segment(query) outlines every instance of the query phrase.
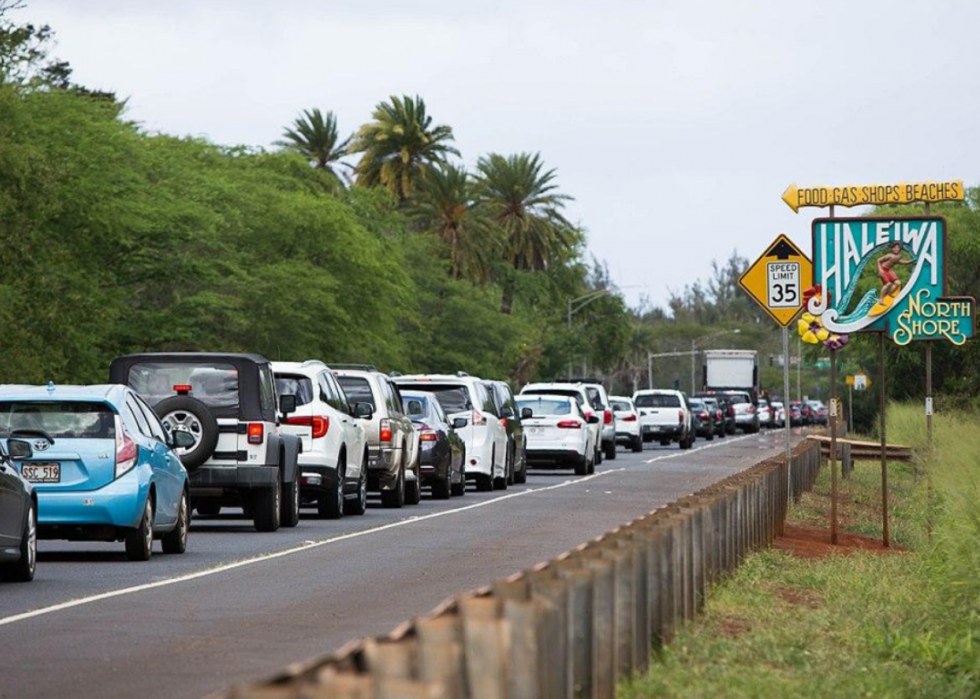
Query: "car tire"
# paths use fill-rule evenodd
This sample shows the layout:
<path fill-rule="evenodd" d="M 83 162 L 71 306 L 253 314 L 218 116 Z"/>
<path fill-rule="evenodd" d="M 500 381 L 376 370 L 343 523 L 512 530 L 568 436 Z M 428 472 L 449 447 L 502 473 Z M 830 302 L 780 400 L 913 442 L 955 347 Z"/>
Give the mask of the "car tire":
<path fill-rule="evenodd" d="M 180 461 L 189 472 L 205 463 L 213 454 L 217 446 L 219 435 L 218 423 L 211 411 L 203 402 L 189 396 L 178 395 L 162 400 L 153 409 L 166 429 L 176 425 L 183 425 L 198 437 L 198 441 L 191 449 L 179 454 Z"/>
<path fill-rule="evenodd" d="M 631 444 L 632 452 L 637 453 L 643 453 L 643 441 L 641 437 L 638 436 L 631 439 Z"/>
<path fill-rule="evenodd" d="M 708 432 L 706 439 L 708 441 L 713 441 L 714 439 L 715 434 L 713 429 Z"/>
<path fill-rule="evenodd" d="M 337 469 L 337 475 L 333 486 L 320 492 L 317 502 L 318 517 L 325 519 L 339 519 L 343 517 L 345 501 L 344 496 L 344 468 L 345 464 L 340 460 L 338 460 Z"/>
<path fill-rule="evenodd" d="M 595 465 L 601 465 L 603 458 L 603 452 L 601 443 L 599 443 L 596 448 L 595 453 L 592 464 L 593 470 Z"/>
<path fill-rule="evenodd" d="M 459 483 L 452 483 L 451 488 L 451 492 L 453 496 L 464 496 L 466 492 L 465 458 L 465 449 L 462 454 L 460 464 L 459 479 Z"/>
<path fill-rule="evenodd" d="M 281 507 L 280 500 L 282 495 L 279 479 L 273 482 L 271 487 L 256 491 L 254 495 L 254 525 L 257 531 L 264 532 L 275 532 L 280 528 L 281 520 Z"/>
<path fill-rule="evenodd" d="M 395 487 L 392 490 L 382 491 L 381 496 L 383 506 L 387 508 L 396 509 L 402 508 L 405 504 L 406 486 L 404 475 L 404 462 L 397 471 Z M 403 456 L 402 462 L 405 461 Z"/>
<path fill-rule="evenodd" d="M 453 486 L 451 482 L 452 476 L 452 471 L 450 466 L 445 478 L 437 479 L 432 482 L 431 491 L 433 499 L 441 500 L 445 500 L 450 498 L 452 494 Z"/>
<path fill-rule="evenodd" d="M 491 477 L 493 490 L 507 490 L 507 465 L 505 459 L 504 470 L 504 476 L 500 477 Z M 493 473 L 495 464 L 495 446 L 492 450 L 491 459 L 491 473 Z"/>
<path fill-rule="evenodd" d="M 0 565 L 0 579 L 9 582 L 31 582 L 35 577 L 37 554 L 37 519 L 36 508 L 32 500 L 25 519 L 20 548 L 20 556 L 18 560 Z"/>
<path fill-rule="evenodd" d="M 603 445 L 604 454 L 604 458 L 608 460 L 615 460 L 617 456 L 616 443 L 612 442 L 613 443 L 607 443 Z"/>
<path fill-rule="evenodd" d="M 527 481 L 527 466 L 526 453 L 522 449 L 523 456 L 521 460 L 522 464 L 521 469 L 518 473 L 515 474 L 515 483 L 520 484 L 525 484 Z"/>
<path fill-rule="evenodd" d="M 128 531 L 125 536 L 125 551 L 127 559 L 131 561 L 148 561 L 152 556 L 153 528 L 153 498 L 148 496 L 139 525 L 135 528 Z"/>
<path fill-rule="evenodd" d="M 694 441 L 693 435 L 688 435 L 687 437 L 682 439 L 679 443 L 680 449 L 684 450 L 688 450 L 692 448 Z"/>
<path fill-rule="evenodd" d="M 200 501 L 195 504 L 195 508 L 200 515 L 205 516 L 217 516 L 220 514 L 222 507 L 221 502 L 217 500 L 203 500 L 205 501 Z"/>
<path fill-rule="evenodd" d="M 299 481 L 295 479 L 292 481 L 281 485 L 282 496 L 280 505 L 281 509 L 280 521 L 281 526 L 290 528 L 298 526 L 300 518 L 300 509 L 301 505 L 300 501 L 301 489 Z"/>
<path fill-rule="evenodd" d="M 512 449 L 508 449 L 508 461 L 506 467 L 507 486 L 516 484 L 516 452 Z"/>
<path fill-rule="evenodd" d="M 415 478 L 413 482 L 406 481 L 405 485 L 406 495 L 405 499 L 407 505 L 418 505 L 421 501 L 421 487 L 422 489 L 420 461 L 421 457 L 419 454 L 413 472 Z"/>
<path fill-rule="evenodd" d="M 476 490 L 479 492 L 488 492 L 493 490 L 494 480 L 491 475 L 481 474 L 477 474 L 475 479 L 476 485 Z"/>
<path fill-rule="evenodd" d="M 585 476 L 589 474 L 590 470 L 590 461 L 585 455 L 576 460 L 573 467 L 576 476 Z"/>
<path fill-rule="evenodd" d="M 186 490 L 182 492 L 180 502 L 178 506 L 178 513 L 177 522 L 174 528 L 162 536 L 162 549 L 165 554 L 182 554 L 186 551 L 189 527 L 190 523 L 190 512 L 189 499 Z"/>
<path fill-rule="evenodd" d="M 365 514 L 367 509 L 367 481 L 366 470 L 367 458 L 366 455 L 362 463 L 361 474 L 358 483 L 357 497 L 352 500 L 349 499 L 344 501 L 344 511 L 346 515 L 360 516 Z"/>

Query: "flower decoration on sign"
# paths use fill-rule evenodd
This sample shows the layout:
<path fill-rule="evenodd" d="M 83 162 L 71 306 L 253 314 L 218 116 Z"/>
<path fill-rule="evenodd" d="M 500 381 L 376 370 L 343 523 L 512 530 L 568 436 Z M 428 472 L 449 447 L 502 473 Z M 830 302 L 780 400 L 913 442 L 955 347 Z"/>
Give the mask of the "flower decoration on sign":
<path fill-rule="evenodd" d="M 798 331 L 802 341 L 811 344 L 823 343 L 828 349 L 836 350 L 840 349 L 848 343 L 849 338 L 847 334 L 841 334 L 833 333 L 824 327 L 819 314 L 813 314 L 808 311 L 803 314 L 798 321 Z M 819 302 L 823 293 L 820 285 L 816 285 L 804 291 L 804 301 L 808 307 L 811 299 L 815 299 Z"/>

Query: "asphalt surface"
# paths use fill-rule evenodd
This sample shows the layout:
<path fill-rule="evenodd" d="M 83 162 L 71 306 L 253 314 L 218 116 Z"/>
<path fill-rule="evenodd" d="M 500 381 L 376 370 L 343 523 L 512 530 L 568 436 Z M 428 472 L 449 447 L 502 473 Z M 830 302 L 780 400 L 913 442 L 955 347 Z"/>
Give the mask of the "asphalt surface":
<path fill-rule="evenodd" d="M 435 502 L 426 493 L 420 506 L 388 511 L 374 498 L 366 515 L 329 522 L 306 509 L 299 527 L 268 534 L 256 533 L 248 522 L 223 514 L 215 518 L 195 517 L 186 555 L 163 555 L 157 542 L 153 558 L 144 564 L 125 561 L 122 545 L 40 541 L 37 577 L 32 584 L 0 584 L 0 698 L 70 696 L 74 699 L 138 696 L 142 699 L 200 697 L 228 685 L 269 675 L 288 664 L 332 651 L 354 638 L 387 632 L 401 621 L 426 612 L 446 598 L 531 566 L 781 451 L 781 434 L 764 433 L 697 442 L 693 451 L 649 445 L 641 455 L 620 449 L 616 461 L 604 460 L 594 476 L 576 477 L 569 471 L 531 470 L 527 484 L 489 493 L 476 493 L 471 485 L 464 497 Z"/>

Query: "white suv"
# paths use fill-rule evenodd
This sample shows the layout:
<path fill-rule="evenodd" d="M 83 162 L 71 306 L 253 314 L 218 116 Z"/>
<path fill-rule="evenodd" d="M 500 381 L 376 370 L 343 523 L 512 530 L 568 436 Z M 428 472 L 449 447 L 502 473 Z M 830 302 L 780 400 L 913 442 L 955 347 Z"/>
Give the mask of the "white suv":
<path fill-rule="evenodd" d="M 692 415 L 684 393 L 674 390 L 666 390 L 655 389 L 637 391 L 633 397 L 634 406 L 638 410 L 641 433 L 644 441 L 658 440 L 664 447 L 672 441 L 677 441 L 681 449 L 690 449 L 696 438 L 692 420 Z"/>
<path fill-rule="evenodd" d="M 594 464 L 601 464 L 603 455 L 602 446 L 603 415 L 595 407 L 588 390 L 584 384 L 578 383 L 570 383 L 553 382 L 549 383 L 534 383 L 526 385 L 521 391 L 521 395 L 563 395 L 575 398 L 580 410 L 588 424 L 588 429 L 592 430 L 595 450 Z M 595 422 L 588 419 L 594 415 L 600 418 Z"/>
<path fill-rule="evenodd" d="M 457 430 L 466 445 L 466 459 L 465 472 L 468 480 L 475 480 L 478 491 L 507 488 L 507 476 L 508 434 L 505 426 L 496 414 L 496 409 L 490 394 L 481 379 L 460 372 L 455 375 L 431 375 L 397 376 L 392 379 L 403 389 L 426 391 L 434 394 L 450 420 L 457 418 L 465 418 L 468 425 Z"/>
<path fill-rule="evenodd" d="M 400 508 L 406 504 L 417 505 L 421 499 L 419 435 L 408 416 L 404 414 L 403 402 L 397 387 L 390 378 L 369 365 L 335 365 L 332 370 L 349 401 L 369 404 L 373 411 L 371 418 L 364 421 L 368 451 L 367 473 L 369 491 L 381 493 L 382 503 L 385 507 Z"/>
<path fill-rule="evenodd" d="M 327 366 L 319 361 L 311 360 L 304 362 L 272 362 L 278 394 L 296 396 L 296 411 L 287 418 L 282 428 L 283 432 L 300 436 L 303 448 L 299 458 L 301 493 L 304 504 L 315 502 L 320 517 L 335 519 L 345 515 L 363 515 L 366 510 L 367 476 L 365 467 L 368 459 L 363 419 L 373 417 L 373 410 L 366 402 L 351 406 L 344 392 Z"/>

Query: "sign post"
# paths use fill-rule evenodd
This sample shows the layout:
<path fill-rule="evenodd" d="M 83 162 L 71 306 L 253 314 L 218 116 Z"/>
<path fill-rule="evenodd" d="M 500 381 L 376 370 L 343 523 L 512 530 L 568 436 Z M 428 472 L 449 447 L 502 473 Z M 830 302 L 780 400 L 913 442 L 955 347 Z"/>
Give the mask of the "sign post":
<path fill-rule="evenodd" d="M 813 268 L 810 260 L 786 235 L 779 235 L 766 250 L 740 277 L 739 285 L 755 301 L 782 327 L 784 428 L 785 434 L 786 475 L 788 499 L 792 500 L 792 432 L 790 402 L 789 326 L 804 307 L 805 303 L 803 293 L 805 286 L 811 283 Z"/>

